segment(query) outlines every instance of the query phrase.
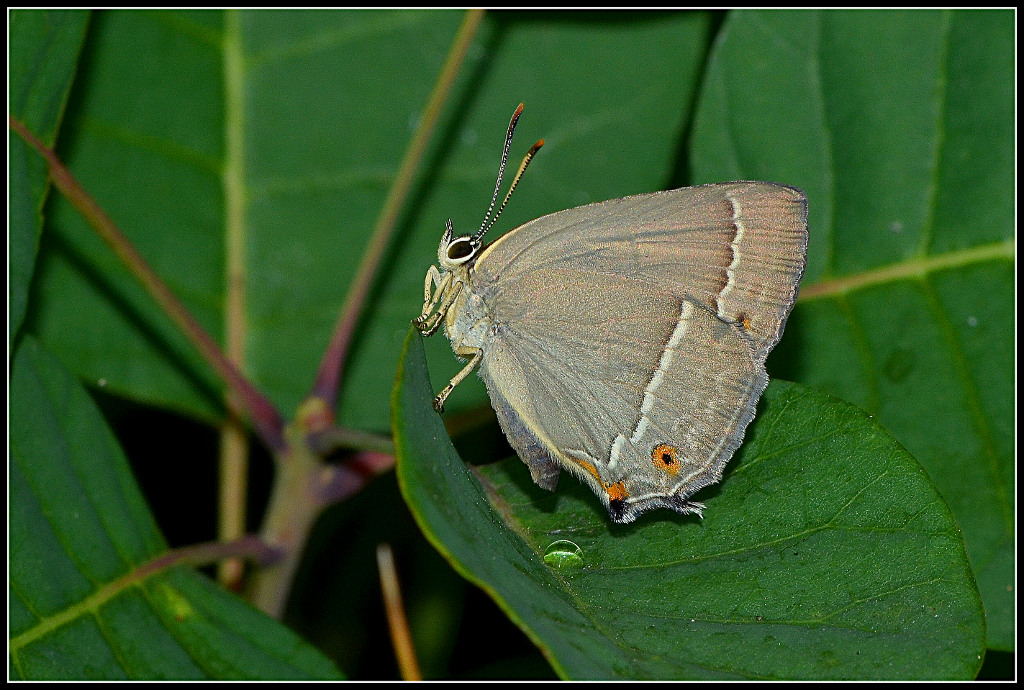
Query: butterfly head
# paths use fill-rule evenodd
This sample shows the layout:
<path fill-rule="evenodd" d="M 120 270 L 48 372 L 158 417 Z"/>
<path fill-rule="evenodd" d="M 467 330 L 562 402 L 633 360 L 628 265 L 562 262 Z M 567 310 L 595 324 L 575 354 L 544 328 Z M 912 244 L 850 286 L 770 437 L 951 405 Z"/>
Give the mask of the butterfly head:
<path fill-rule="evenodd" d="M 453 271 L 472 262 L 476 258 L 482 247 L 482 242 L 478 235 L 461 235 L 453 238 L 452 220 L 448 220 L 445 232 L 438 247 L 438 260 L 442 271 Z"/>

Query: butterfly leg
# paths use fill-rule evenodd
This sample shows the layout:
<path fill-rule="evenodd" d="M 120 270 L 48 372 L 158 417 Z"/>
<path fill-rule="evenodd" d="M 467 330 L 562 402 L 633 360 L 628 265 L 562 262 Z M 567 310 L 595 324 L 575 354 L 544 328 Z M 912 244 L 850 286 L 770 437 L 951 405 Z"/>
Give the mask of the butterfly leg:
<path fill-rule="evenodd" d="M 453 289 L 452 280 L 452 275 L 449 273 L 442 276 L 435 266 L 430 266 L 425 279 L 425 292 L 424 303 L 420 316 L 413 320 L 414 325 L 426 336 L 432 335 L 439 327 L 452 302 L 461 290 L 461 284 L 458 284 L 458 289 Z M 444 297 L 444 302 L 438 308 L 438 302 Z M 432 291 L 432 284 L 436 284 L 436 290 Z"/>
<path fill-rule="evenodd" d="M 430 265 L 427 273 L 425 277 L 424 294 L 424 303 L 426 304 L 432 301 L 433 297 L 433 288 L 436 284 L 439 288 L 442 282 L 441 275 L 438 269 L 435 265 Z"/>
<path fill-rule="evenodd" d="M 450 383 L 438 394 L 434 400 L 434 407 L 437 412 L 442 412 L 445 400 L 455 387 L 478 366 L 482 358 L 483 350 L 479 348 L 464 346 L 460 346 L 456 348 L 456 355 L 464 358 L 469 357 L 470 359 L 469 363 L 451 379 Z"/>
<path fill-rule="evenodd" d="M 440 287 L 443 282 L 439 271 L 436 266 L 432 265 L 429 268 L 425 277 L 424 292 L 424 302 L 420 316 L 414 319 L 414 323 L 418 326 L 426 322 L 428 315 L 432 312 L 436 305 L 441 293 Z M 433 289 L 435 284 L 438 288 L 436 293 Z"/>
<path fill-rule="evenodd" d="M 462 282 L 452 282 L 451 275 L 447 274 L 444 280 L 444 300 L 435 313 L 426 320 L 423 325 L 417 324 L 422 334 L 427 337 L 433 335 L 444 321 L 452 305 L 461 293 L 463 286 Z"/>

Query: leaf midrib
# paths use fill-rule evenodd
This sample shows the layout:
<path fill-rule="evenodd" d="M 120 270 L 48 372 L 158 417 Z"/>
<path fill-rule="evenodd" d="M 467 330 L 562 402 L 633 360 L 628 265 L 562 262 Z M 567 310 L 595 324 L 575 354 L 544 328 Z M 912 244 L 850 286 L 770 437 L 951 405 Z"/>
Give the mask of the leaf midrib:
<path fill-rule="evenodd" d="M 997 260 L 1006 260 L 1013 261 L 1015 257 L 1015 237 L 1004 241 L 922 257 L 915 257 L 907 260 L 829 280 L 824 280 L 801 288 L 798 301 L 803 302 L 846 294 L 869 287 L 912 279 L 924 278 L 939 271 Z"/>
<path fill-rule="evenodd" d="M 246 67 L 242 44 L 240 11 L 228 11 L 225 16 L 225 31 L 223 44 L 225 116 L 224 128 L 225 154 L 222 185 L 225 205 L 225 345 L 229 358 L 244 370 L 245 328 L 245 240 L 247 200 L 245 157 L 244 96 Z"/>

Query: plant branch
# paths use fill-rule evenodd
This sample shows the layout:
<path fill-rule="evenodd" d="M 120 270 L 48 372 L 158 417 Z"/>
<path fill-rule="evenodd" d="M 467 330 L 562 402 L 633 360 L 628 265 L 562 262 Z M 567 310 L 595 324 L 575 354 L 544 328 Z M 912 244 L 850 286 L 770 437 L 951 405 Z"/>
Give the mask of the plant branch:
<path fill-rule="evenodd" d="M 286 453 L 279 454 L 270 500 L 260 533 L 266 543 L 282 550 L 284 557 L 272 566 L 258 570 L 249 584 L 249 599 L 263 611 L 279 619 L 283 615 L 290 590 L 308 534 L 322 509 L 358 491 L 375 476 L 394 466 L 393 448 L 378 437 L 355 439 L 357 431 L 331 430 L 341 371 L 357 320 L 363 309 L 379 264 L 387 247 L 420 161 L 482 16 L 482 10 L 470 10 L 463 20 L 396 178 L 383 207 L 369 244 L 354 278 L 329 345 L 324 354 L 310 394 L 300 405 L 293 424 L 285 430 L 288 440 Z M 341 464 L 326 464 L 321 457 L 335 448 L 354 443 L 366 443 L 372 449 L 357 453 Z"/>
<path fill-rule="evenodd" d="M 54 152 L 33 135 L 21 122 L 9 115 L 9 126 L 42 155 L 49 165 L 50 175 L 55 185 L 82 215 L 192 343 L 211 366 L 215 369 L 249 414 L 256 432 L 271 450 L 280 452 L 284 449 L 283 422 L 275 408 L 241 373 L 227 358 L 212 338 L 177 298 L 99 205 L 61 162 Z"/>
<path fill-rule="evenodd" d="M 245 123 L 244 93 L 245 89 L 245 72 L 241 33 L 241 18 L 238 9 L 225 12 L 224 40 L 221 44 L 223 55 L 225 157 L 222 178 L 225 207 L 225 271 L 224 348 L 227 358 L 243 371 L 247 332 L 245 314 L 247 211 L 244 129 Z M 220 425 L 218 520 L 218 537 L 222 540 L 234 539 L 245 533 L 249 451 L 248 438 L 242 421 L 243 411 L 235 395 L 228 391 L 224 401 L 228 412 Z M 218 567 L 218 581 L 231 589 L 238 590 L 244 570 L 241 561 L 232 559 L 221 562 Z"/>
<path fill-rule="evenodd" d="M 403 680 L 422 680 L 422 675 L 419 668 L 404 608 L 392 550 L 386 542 L 378 545 L 376 553 L 379 575 L 388 623 L 394 649 Z"/>
<path fill-rule="evenodd" d="M 396 452 L 392 437 L 374 433 L 339 427 L 333 427 L 322 431 L 311 433 L 307 440 L 312 450 L 321 455 L 326 455 L 336 450 L 346 449 L 370 451 L 392 455 Z"/>
<path fill-rule="evenodd" d="M 399 171 L 383 206 L 369 244 L 348 293 L 329 345 L 325 352 L 310 395 L 324 400 L 329 410 L 334 410 L 341 378 L 341 372 L 358 318 L 365 304 L 379 264 L 390 241 L 393 230 L 440 114 L 483 15 L 483 10 L 469 10 L 460 26 L 413 138 L 410 143 Z"/>
<path fill-rule="evenodd" d="M 134 581 L 139 581 L 154 573 L 176 565 L 186 565 L 194 567 L 212 564 L 227 558 L 239 558 L 252 560 L 260 564 L 272 563 L 281 556 L 280 551 L 268 545 L 258 535 L 248 535 L 230 542 L 209 542 L 192 545 L 171 550 L 134 570 L 127 577 Z"/>

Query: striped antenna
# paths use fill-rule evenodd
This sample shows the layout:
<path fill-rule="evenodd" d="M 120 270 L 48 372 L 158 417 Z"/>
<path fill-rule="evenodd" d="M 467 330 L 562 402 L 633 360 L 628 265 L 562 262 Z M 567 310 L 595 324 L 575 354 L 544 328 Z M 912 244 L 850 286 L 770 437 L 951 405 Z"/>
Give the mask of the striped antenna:
<path fill-rule="evenodd" d="M 485 229 L 476 236 L 478 238 L 493 226 L 494 223 L 498 218 L 508 202 L 519 181 L 536 152 L 544 145 L 544 140 L 542 139 L 533 145 L 524 157 L 514 178 L 507 194 L 495 215 Z"/>
<path fill-rule="evenodd" d="M 504 170 L 513 136 L 519 117 L 523 109 L 523 105 L 521 102 L 510 120 L 508 128 L 495 188 L 490 205 L 478 231 L 472 238 L 478 241 L 493 225 L 504 208 L 523 173 L 536 152 L 543 144 L 543 140 L 538 141 L 528 152 L 521 163 L 507 195 L 496 213 L 491 217 L 499 192 Z"/>

